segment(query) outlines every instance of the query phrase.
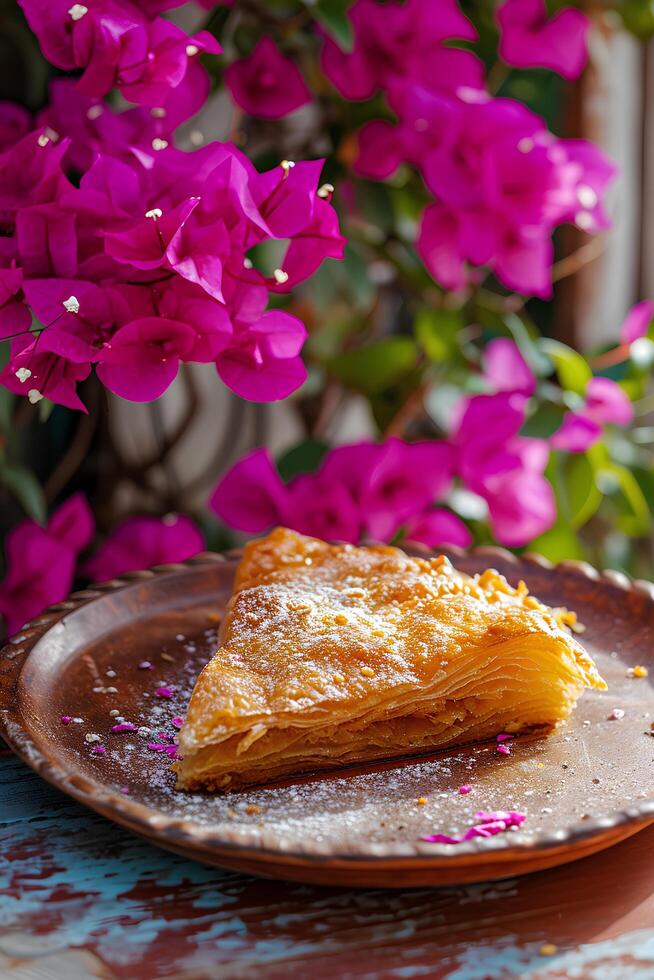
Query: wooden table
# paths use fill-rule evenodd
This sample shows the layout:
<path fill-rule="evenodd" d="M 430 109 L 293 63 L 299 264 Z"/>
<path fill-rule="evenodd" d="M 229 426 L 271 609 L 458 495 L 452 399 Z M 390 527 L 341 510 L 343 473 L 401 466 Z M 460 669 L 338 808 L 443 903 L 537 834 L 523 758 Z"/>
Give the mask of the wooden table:
<path fill-rule="evenodd" d="M 324 889 L 258 880 L 197 865 L 157 849 L 86 810 L 48 786 L 0 746 L 0 976 L 5 980 L 78 980 L 91 977 L 133 980 L 160 977 L 192 979 L 245 977 L 432 977 L 459 980 L 578 978 L 596 980 L 654 979 L 654 826 L 603 854 L 547 872 L 501 882 L 436 890 L 390 891 Z"/>

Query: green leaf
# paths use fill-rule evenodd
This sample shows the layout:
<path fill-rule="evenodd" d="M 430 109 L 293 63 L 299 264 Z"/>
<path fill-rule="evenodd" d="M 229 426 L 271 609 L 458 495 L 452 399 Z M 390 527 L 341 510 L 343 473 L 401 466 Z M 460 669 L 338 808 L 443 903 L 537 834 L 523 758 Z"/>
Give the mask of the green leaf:
<path fill-rule="evenodd" d="M 418 355 L 418 349 L 414 341 L 408 337 L 401 336 L 388 338 L 351 351 L 347 351 L 332 359 L 329 366 L 333 374 L 348 386 L 365 393 L 372 394 L 380 392 L 391 386 L 411 370 L 415 363 Z"/>
<path fill-rule="evenodd" d="M 436 362 L 442 362 L 448 359 L 456 347 L 456 340 L 458 332 L 463 326 L 463 318 L 460 311 L 452 311 L 424 308 L 418 310 L 414 323 L 414 333 L 417 341 L 429 359 Z"/>
<path fill-rule="evenodd" d="M 347 15 L 352 0 L 317 0 L 314 10 L 316 19 L 323 25 L 345 51 L 351 51 L 353 46 L 353 35 L 352 26 Z"/>
<path fill-rule="evenodd" d="M 592 371 L 583 356 L 566 345 L 557 341 L 546 338 L 541 341 L 541 346 L 543 350 L 550 358 L 554 364 L 560 384 L 565 389 L 583 396 L 587 385 L 592 376 Z"/>
<path fill-rule="evenodd" d="M 504 316 L 503 320 L 511 335 L 531 369 L 537 376 L 546 376 L 551 372 L 550 362 L 539 349 L 529 332 L 523 320 L 516 314 L 511 313 Z"/>
<path fill-rule="evenodd" d="M 632 472 L 625 467 L 615 463 L 608 463 L 600 474 L 605 485 L 613 480 L 616 491 L 612 497 L 618 509 L 617 528 L 630 537 L 645 536 L 649 529 L 650 510 L 645 496 L 638 481 Z"/>
<path fill-rule="evenodd" d="M 46 522 L 47 512 L 45 499 L 42 488 L 33 473 L 25 468 L 14 464 L 0 463 L 0 484 L 4 485 L 17 499 L 28 516 L 42 524 Z"/>
<path fill-rule="evenodd" d="M 571 526 L 576 529 L 585 525 L 596 512 L 601 504 L 602 496 L 596 482 L 594 468 L 589 458 L 584 454 L 571 454 L 563 460 L 561 470 L 561 481 L 560 488 L 565 497 L 565 504 Z"/>
<path fill-rule="evenodd" d="M 640 487 L 647 502 L 651 513 L 654 513 L 654 471 L 640 466 L 633 466 L 631 470 Z"/>
<path fill-rule="evenodd" d="M 649 39 L 654 33 L 654 11 L 651 4 L 642 0 L 625 0 L 619 7 L 619 13 L 627 30 L 631 32 L 641 39 Z"/>
<path fill-rule="evenodd" d="M 542 535 L 532 541 L 529 546 L 529 551 L 540 554 L 554 562 L 570 559 L 584 560 L 585 556 L 583 547 L 578 537 L 570 526 L 563 522 L 559 522 Z"/>
<path fill-rule="evenodd" d="M 560 408 L 545 402 L 539 405 L 534 412 L 526 421 L 521 430 L 521 435 L 528 437 L 547 439 L 560 427 L 563 418 L 563 414 Z"/>
<path fill-rule="evenodd" d="M 286 483 L 293 477 L 302 473 L 313 472 L 318 469 L 328 449 L 328 445 L 320 440 L 309 439 L 300 443 L 282 455 L 277 462 L 277 467 L 282 478 Z"/>

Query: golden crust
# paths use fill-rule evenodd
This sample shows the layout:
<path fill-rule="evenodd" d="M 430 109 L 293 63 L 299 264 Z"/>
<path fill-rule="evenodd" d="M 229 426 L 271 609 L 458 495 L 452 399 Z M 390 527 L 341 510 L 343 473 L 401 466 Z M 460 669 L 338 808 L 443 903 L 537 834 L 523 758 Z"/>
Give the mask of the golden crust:
<path fill-rule="evenodd" d="M 519 732 L 548 729 L 567 716 L 585 687 L 606 688 L 591 658 L 565 628 L 575 615 L 546 607 L 530 595 L 522 582 L 515 590 L 493 569 L 472 578 L 456 571 L 445 558 L 411 558 L 396 548 L 337 546 L 281 528 L 247 545 L 236 575 L 235 590 L 221 627 L 220 648 L 197 680 L 180 737 L 181 760 L 176 765 L 179 787 L 222 789 L 263 782 L 305 771 L 429 750 L 490 738 L 499 731 Z"/>

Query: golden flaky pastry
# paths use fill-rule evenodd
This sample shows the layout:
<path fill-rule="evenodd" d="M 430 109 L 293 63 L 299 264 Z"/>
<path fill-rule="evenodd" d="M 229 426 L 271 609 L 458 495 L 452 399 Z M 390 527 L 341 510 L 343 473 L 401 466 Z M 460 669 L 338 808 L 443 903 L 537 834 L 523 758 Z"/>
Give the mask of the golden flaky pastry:
<path fill-rule="evenodd" d="M 591 658 L 565 627 L 574 624 L 573 614 L 547 608 L 528 593 L 523 583 L 515 590 L 493 569 L 471 578 L 457 571 L 446 558 L 415 559 L 392 547 L 339 547 L 279 527 L 266 537 L 248 544 L 236 574 L 235 590 L 221 628 L 220 649 L 198 677 L 179 738 L 181 759 L 176 765 L 179 788 L 221 790 L 278 779 L 301 772 L 426 751 L 492 738 L 498 733 L 545 731 L 567 717 L 585 687 L 606 688 Z"/>

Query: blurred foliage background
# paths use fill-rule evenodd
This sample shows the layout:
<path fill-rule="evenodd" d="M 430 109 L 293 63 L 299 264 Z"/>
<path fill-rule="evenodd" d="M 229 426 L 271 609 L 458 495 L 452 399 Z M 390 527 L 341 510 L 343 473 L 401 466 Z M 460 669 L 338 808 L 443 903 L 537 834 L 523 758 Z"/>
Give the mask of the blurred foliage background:
<path fill-rule="evenodd" d="M 480 365 L 485 342 L 501 336 L 514 340 L 540 381 L 522 434 L 546 439 L 560 426 L 564 411 L 578 408 L 589 377 L 598 372 L 620 383 L 635 405 L 635 424 L 628 430 L 610 427 L 601 441 L 581 453 L 552 452 L 547 474 L 557 496 L 558 523 L 529 546 L 553 559 L 580 558 L 647 577 L 652 575 L 652 530 L 654 515 L 654 402 L 650 387 L 654 345 L 650 339 L 615 357 L 615 343 L 581 351 L 561 309 L 561 289 L 552 301 L 520 297 L 490 278 L 461 296 L 438 287 L 415 251 L 418 219 L 429 198 L 418 172 L 405 164 L 387 181 L 369 181 L 354 174 L 355 133 L 368 119 L 390 117 L 382 95 L 361 103 L 343 100 L 318 69 L 316 21 L 346 48 L 353 38 L 344 0 L 243 0 L 232 7 L 178 13 L 186 22 L 206 26 L 223 43 L 224 57 L 206 61 L 213 75 L 213 96 L 200 121 L 186 124 L 178 142 L 187 149 L 211 137 L 230 138 L 263 170 L 284 159 L 326 158 L 324 178 L 338 190 L 334 198 L 348 242 L 344 263 L 328 262 L 292 296 L 290 308 L 306 323 L 310 335 L 304 351 L 309 381 L 290 401 L 298 424 L 277 463 L 284 479 L 316 469 L 330 444 L 343 439 L 348 413 L 364 403 L 371 437 L 442 438 L 455 401 L 481 391 Z M 34 407 L 0 387 L 0 534 L 26 515 L 42 521 L 51 505 L 77 489 L 90 498 L 102 532 L 133 507 L 135 498 L 153 512 L 192 511 L 214 548 L 231 543 L 235 537 L 196 503 L 203 486 L 189 486 L 172 459 L 191 424 L 201 396 L 193 371 L 185 367 L 175 385 L 183 407 L 171 431 L 156 403 L 149 407 L 157 451 L 134 462 L 128 461 L 111 425 L 112 402 L 93 375 L 83 384 L 88 417 L 45 402 Z M 315 97 L 310 106 L 285 120 L 270 122 L 246 116 L 226 99 L 222 71 L 231 60 L 248 55 L 263 32 L 272 37 L 300 66 Z M 575 136 L 577 87 L 542 69 L 510 70 L 498 61 L 493 2 L 469 0 L 461 5 L 481 32 L 475 49 L 486 62 L 490 91 L 522 101 L 544 118 L 558 136 Z M 47 102 L 48 84 L 57 71 L 46 62 L 15 1 L 0 0 L 0 99 L 15 101 L 36 112 Z M 272 436 L 268 406 L 245 404 L 231 395 L 224 435 L 206 432 L 206 488 L 235 461 L 234 434 L 248 427 L 250 445 L 264 445 Z M 566 226 L 556 233 L 554 274 L 562 283 L 598 253 L 581 232 Z M 654 32 L 654 11 L 650 2 L 629 0 L 614 7 L 625 28 L 646 41 Z M 455 502 L 479 544 L 492 540 L 484 515 L 461 493 Z M 276 268 L 275 248 L 263 248 L 256 264 L 263 268 Z M 0 361 L 8 354 L 0 343 Z"/>

